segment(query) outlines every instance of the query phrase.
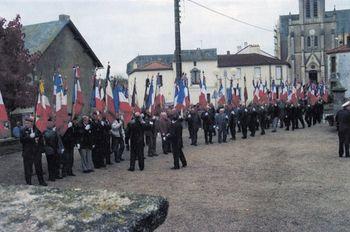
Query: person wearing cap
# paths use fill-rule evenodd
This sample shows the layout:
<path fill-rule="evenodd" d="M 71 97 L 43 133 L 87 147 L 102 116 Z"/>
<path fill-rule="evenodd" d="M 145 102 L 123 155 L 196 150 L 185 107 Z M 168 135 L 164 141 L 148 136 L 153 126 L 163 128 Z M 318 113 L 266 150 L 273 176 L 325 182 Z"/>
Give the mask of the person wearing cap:
<path fill-rule="evenodd" d="M 31 177 L 32 177 L 33 166 L 34 164 L 36 174 L 40 185 L 47 186 L 46 182 L 45 182 L 43 177 L 42 162 L 42 156 L 43 142 L 42 135 L 38 129 L 34 125 L 34 118 L 25 118 L 24 126 L 21 131 L 20 136 L 20 141 L 22 144 L 22 152 L 23 162 L 24 166 L 25 180 L 28 185 L 32 185 L 32 181 Z"/>
<path fill-rule="evenodd" d="M 344 153 L 344 147 L 345 149 L 345 157 L 350 157 L 349 151 L 350 135 L 350 101 L 348 101 L 342 105 L 342 109 L 337 112 L 336 116 L 336 120 L 338 132 L 339 142 L 339 157 L 343 157 Z"/>
<path fill-rule="evenodd" d="M 168 117 L 166 112 L 162 112 L 160 113 L 160 117 L 156 122 L 156 128 L 160 135 L 162 140 L 162 146 L 163 154 L 167 154 L 172 151 L 171 150 L 169 141 L 166 140 L 166 135 L 168 134 L 170 125 L 170 121 Z"/>
<path fill-rule="evenodd" d="M 190 110 L 190 111 L 187 116 L 186 120 L 188 124 L 188 128 L 190 133 L 191 145 L 197 146 L 197 143 L 198 131 L 201 126 L 201 120 L 199 115 L 194 107 L 193 106 Z"/>
<path fill-rule="evenodd" d="M 111 125 L 107 118 L 105 114 L 102 114 L 101 124 L 103 131 L 103 140 L 102 149 L 103 159 L 103 163 L 107 165 L 112 165 L 111 160 L 111 152 L 112 154 L 111 147 L 111 132 L 110 134 L 111 129 Z"/>
<path fill-rule="evenodd" d="M 93 113 L 93 120 L 91 124 L 92 126 L 92 136 L 94 143 L 92 151 L 92 160 L 95 168 L 98 169 L 104 167 L 106 167 L 106 164 L 104 162 L 104 142 L 104 122 L 102 122 L 102 116 L 100 112 L 97 111 Z"/>
<path fill-rule="evenodd" d="M 60 137 L 54 128 L 54 122 L 52 118 L 48 119 L 47 129 L 43 132 L 44 146 L 45 153 L 47 160 L 49 177 L 49 181 L 54 181 L 57 179 L 62 179 L 62 176 L 60 172 L 61 157 L 64 151 L 64 148 Z"/>
<path fill-rule="evenodd" d="M 148 147 L 148 155 L 149 157 L 158 156 L 156 153 L 156 145 L 157 133 L 155 125 L 156 119 L 154 115 L 153 117 L 151 113 L 149 110 L 145 110 L 144 113 L 144 120 L 148 125 L 150 129 L 146 131 L 145 132 L 146 144 Z"/>

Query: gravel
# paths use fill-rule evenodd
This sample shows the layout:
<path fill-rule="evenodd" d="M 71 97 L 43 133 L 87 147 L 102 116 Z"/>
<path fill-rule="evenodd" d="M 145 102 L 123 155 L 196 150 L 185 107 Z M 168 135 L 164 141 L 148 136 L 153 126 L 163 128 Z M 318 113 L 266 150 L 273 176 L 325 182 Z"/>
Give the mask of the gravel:
<path fill-rule="evenodd" d="M 268 135 L 242 140 L 239 133 L 237 141 L 230 141 L 226 144 L 205 145 L 201 130 L 198 147 L 190 146 L 186 132 L 184 150 L 189 166 L 178 171 L 170 170 L 173 164 L 172 155 L 163 155 L 158 143 L 157 150 L 160 156 L 145 159 L 145 171 L 127 172 L 129 161 L 113 165 L 90 174 L 81 174 L 79 156 L 76 152 L 75 169 L 76 177 L 70 177 L 48 184 L 55 187 L 63 188 L 104 189 L 121 192 L 129 192 L 165 196 L 169 201 L 169 212 L 167 220 L 157 231 L 315 231 L 350 231 L 350 159 L 339 158 L 337 154 L 337 136 L 334 129 L 324 124 L 310 128 L 293 131 L 280 130 L 276 133 L 267 132 Z M 0 183 L 24 184 L 23 166 L 20 152 L 0 157 Z M 46 159 L 42 161 L 46 170 Z M 128 152 L 124 155 L 129 160 Z"/>

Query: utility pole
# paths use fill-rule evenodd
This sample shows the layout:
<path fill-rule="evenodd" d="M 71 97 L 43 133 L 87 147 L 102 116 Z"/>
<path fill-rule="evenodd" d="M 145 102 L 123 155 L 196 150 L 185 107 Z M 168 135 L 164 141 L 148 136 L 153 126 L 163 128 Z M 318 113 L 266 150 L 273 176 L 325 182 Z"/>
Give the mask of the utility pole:
<path fill-rule="evenodd" d="M 181 49 L 181 42 L 180 23 L 180 0 L 174 0 L 174 7 L 175 25 L 175 54 L 176 72 L 176 80 L 180 79 L 182 75 L 182 68 Z"/>

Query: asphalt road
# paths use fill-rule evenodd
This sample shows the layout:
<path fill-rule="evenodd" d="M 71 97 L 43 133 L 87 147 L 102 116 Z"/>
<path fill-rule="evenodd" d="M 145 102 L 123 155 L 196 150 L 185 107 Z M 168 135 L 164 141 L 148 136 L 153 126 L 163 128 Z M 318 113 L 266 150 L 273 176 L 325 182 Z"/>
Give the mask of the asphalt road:
<path fill-rule="evenodd" d="M 350 159 L 338 158 L 336 133 L 327 125 L 318 125 L 311 128 L 297 130 L 293 132 L 280 130 L 276 133 L 271 133 L 246 140 L 239 139 L 225 144 L 204 145 L 202 135 L 198 147 L 189 146 L 188 139 L 184 138 L 186 144 L 184 150 L 189 166 L 178 171 L 170 170 L 172 163 L 172 155 L 163 155 L 153 158 L 147 158 L 145 171 L 127 172 L 128 160 L 88 174 L 81 173 L 79 155 L 76 154 L 75 172 L 77 176 L 54 182 L 48 182 L 50 186 L 65 188 L 107 189 L 113 191 L 122 191 L 166 196 L 170 203 L 168 219 L 157 231 L 309 231 L 350 231 Z M 20 152 L 0 157 L 0 182 L 12 184 L 24 184 L 23 167 Z"/>

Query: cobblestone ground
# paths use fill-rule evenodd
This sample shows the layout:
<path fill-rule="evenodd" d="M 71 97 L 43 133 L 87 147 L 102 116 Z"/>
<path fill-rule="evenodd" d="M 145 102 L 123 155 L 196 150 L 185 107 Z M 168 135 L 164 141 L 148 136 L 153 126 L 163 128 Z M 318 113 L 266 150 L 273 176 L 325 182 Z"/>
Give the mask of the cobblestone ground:
<path fill-rule="evenodd" d="M 155 158 L 146 158 L 146 171 L 127 172 L 128 162 L 113 165 L 90 174 L 81 174 L 78 154 L 76 154 L 75 172 L 77 176 L 54 182 L 48 182 L 50 186 L 66 188 L 107 189 L 113 191 L 123 191 L 165 196 L 169 199 L 170 205 L 168 219 L 157 231 L 322 231 L 350 231 L 350 159 L 341 159 L 337 157 L 337 137 L 334 130 L 326 125 L 318 125 L 311 128 L 289 132 L 280 130 L 276 133 L 268 133 L 264 136 L 259 135 L 244 141 L 240 139 L 224 144 L 204 145 L 202 136 L 198 147 L 189 146 L 187 137 L 184 150 L 189 164 L 187 168 L 176 171 L 170 170 L 172 163 L 172 156 L 162 154 Z M 23 184 L 24 180 L 20 153 L 0 157 L 0 183 Z"/>

